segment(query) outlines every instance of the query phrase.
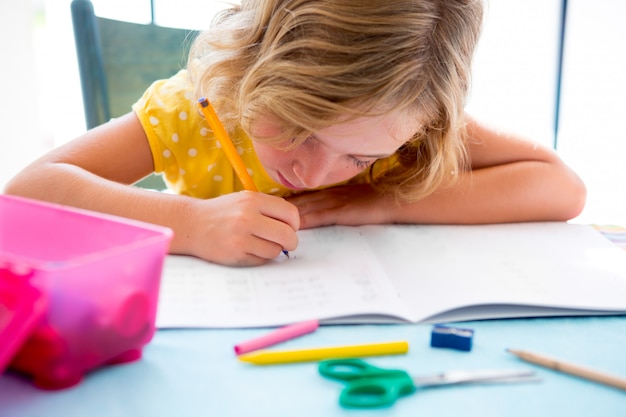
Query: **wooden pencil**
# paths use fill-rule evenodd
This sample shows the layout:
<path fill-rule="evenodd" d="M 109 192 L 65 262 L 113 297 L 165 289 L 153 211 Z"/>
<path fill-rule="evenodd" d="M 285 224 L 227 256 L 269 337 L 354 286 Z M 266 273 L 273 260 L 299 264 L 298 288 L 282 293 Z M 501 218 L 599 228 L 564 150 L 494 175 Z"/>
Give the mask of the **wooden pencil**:
<path fill-rule="evenodd" d="M 258 190 L 252 179 L 247 171 L 246 167 L 224 127 L 221 123 L 209 100 L 203 97 L 198 101 L 198 105 L 207 122 L 213 131 L 223 150 L 234 170 L 236 174 L 246 190 L 258 192 Z"/>
<path fill-rule="evenodd" d="M 626 379 L 585 367 L 565 362 L 539 354 L 531 352 L 513 349 L 507 349 L 508 352 L 527 362 L 568 374 L 591 381 L 606 385 L 626 391 Z"/>
<path fill-rule="evenodd" d="M 231 139 L 212 106 L 210 102 L 207 98 L 203 97 L 198 102 L 199 108 L 215 135 L 230 163 L 243 186 L 247 190 L 257 192 L 259 191 L 248 172 L 244 163 L 237 151 Z M 282 249 L 282 253 L 289 258 L 290 256 L 288 251 Z"/>

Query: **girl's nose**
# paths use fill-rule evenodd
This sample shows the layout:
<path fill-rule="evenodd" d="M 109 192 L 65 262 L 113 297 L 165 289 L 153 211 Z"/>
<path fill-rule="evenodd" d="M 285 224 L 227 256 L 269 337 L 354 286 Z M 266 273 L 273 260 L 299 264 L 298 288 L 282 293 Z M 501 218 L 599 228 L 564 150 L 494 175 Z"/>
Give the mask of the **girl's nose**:
<path fill-rule="evenodd" d="M 326 155 L 301 155 L 301 157 L 295 159 L 293 165 L 293 171 L 303 187 L 310 189 L 322 186 L 326 177 L 332 166 L 331 158 Z"/>

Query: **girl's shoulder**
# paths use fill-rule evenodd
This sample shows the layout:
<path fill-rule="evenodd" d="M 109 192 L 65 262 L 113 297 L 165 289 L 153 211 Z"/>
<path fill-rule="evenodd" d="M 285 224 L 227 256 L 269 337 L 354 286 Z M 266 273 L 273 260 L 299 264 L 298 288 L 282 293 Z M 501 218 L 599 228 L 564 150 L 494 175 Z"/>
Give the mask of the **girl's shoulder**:
<path fill-rule="evenodd" d="M 162 112 L 188 111 L 195 108 L 194 98 L 194 88 L 189 78 L 186 70 L 182 70 L 173 76 L 167 79 L 158 80 L 152 83 L 144 93 L 142 97 L 133 105 L 133 110 L 138 111 L 145 111 L 154 110 Z"/>
<path fill-rule="evenodd" d="M 133 106 L 133 110 L 139 119 L 150 142 L 174 140 L 179 137 L 185 137 L 208 136 L 208 131 L 201 121 L 197 106 L 194 99 L 194 89 L 187 75 L 186 70 L 182 70 L 170 78 L 156 81 L 147 89 L 143 95 Z"/>

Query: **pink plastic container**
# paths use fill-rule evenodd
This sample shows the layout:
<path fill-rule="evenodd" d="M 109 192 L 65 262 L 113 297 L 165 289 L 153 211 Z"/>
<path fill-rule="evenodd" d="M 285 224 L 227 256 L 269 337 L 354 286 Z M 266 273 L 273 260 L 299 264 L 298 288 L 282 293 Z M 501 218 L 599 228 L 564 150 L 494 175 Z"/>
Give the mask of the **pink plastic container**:
<path fill-rule="evenodd" d="M 38 387 L 49 389 L 65 388 L 78 383 L 87 372 L 103 365 L 132 361 L 141 357 L 143 347 L 153 336 L 162 265 L 172 236 L 170 229 L 108 215 L 4 195 L 0 195 L 0 373 L 8 365 L 11 369 L 31 376 Z"/>

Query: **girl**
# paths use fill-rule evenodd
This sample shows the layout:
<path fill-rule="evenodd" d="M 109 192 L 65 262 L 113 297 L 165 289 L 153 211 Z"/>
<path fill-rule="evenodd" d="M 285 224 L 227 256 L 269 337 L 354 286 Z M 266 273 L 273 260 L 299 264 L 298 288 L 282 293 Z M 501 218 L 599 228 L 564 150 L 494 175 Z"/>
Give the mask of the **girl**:
<path fill-rule="evenodd" d="M 333 224 L 351 225 L 393 223 L 483 223 L 573 219 L 584 206 L 585 189 L 579 178 L 550 150 L 516 136 L 495 132 L 463 112 L 469 86 L 471 61 L 483 17 L 480 0 L 245 0 L 218 17 L 211 28 L 194 41 L 186 70 L 153 84 L 127 115 L 92 130 L 34 162 L 8 184 L 6 192 L 165 225 L 176 231 L 170 252 L 192 255 L 226 265 L 258 265 L 298 246 L 296 230 Z M 234 141 L 260 193 L 242 191 L 242 187 L 196 105 L 198 97 L 209 97 Z M 174 193 L 159 193 L 128 186 L 152 172 L 161 173 Z"/>

